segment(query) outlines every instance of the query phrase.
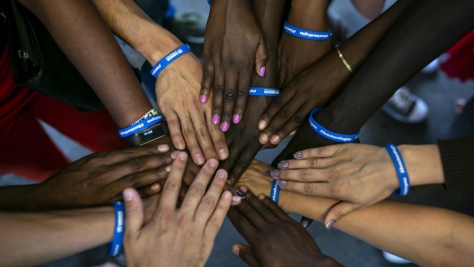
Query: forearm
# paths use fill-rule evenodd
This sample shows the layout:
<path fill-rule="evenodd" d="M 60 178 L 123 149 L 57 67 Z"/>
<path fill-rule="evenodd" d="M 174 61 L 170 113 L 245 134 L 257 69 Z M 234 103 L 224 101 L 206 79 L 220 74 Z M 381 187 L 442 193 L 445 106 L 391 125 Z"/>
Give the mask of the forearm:
<path fill-rule="evenodd" d="M 402 203 L 387 200 L 366 208 L 350 213 L 333 226 L 379 248 L 401 256 L 421 266 L 467 266 L 472 265 L 474 244 L 472 240 L 474 236 L 472 230 L 474 226 L 474 220 L 470 217 L 454 212 L 442 209 Z M 327 212 L 337 201 L 330 199 L 308 197 L 294 194 L 290 196 L 283 191 L 280 197 L 281 205 L 285 210 L 306 216 L 322 222 Z"/>
<path fill-rule="evenodd" d="M 142 89 L 118 45 L 95 7 L 90 1 L 82 0 L 66 1 L 54 0 L 28 1 L 22 0 L 20 2 L 33 12 L 46 26 L 55 40 L 64 52 L 91 86 L 102 101 L 119 127 L 126 127 L 138 119 L 152 107 Z"/>
<path fill-rule="evenodd" d="M 327 31 L 327 14 L 328 0 L 295 0 L 291 2 L 291 8 L 290 13 L 288 19 L 288 24 L 301 28 L 314 31 Z"/>
<path fill-rule="evenodd" d="M 34 213 L 12 213 L 0 212 L 0 236 L 2 236 L 0 243 L 0 266 L 35 266 L 74 254 L 106 243 L 111 241 L 113 235 L 114 219 L 113 207 L 104 207 L 103 208 L 50 212 Z"/>
<path fill-rule="evenodd" d="M 0 187 L 0 210 L 5 211 L 35 211 L 39 201 L 35 196 L 34 192 L 37 185 L 24 185 L 22 186 L 10 186 Z"/>

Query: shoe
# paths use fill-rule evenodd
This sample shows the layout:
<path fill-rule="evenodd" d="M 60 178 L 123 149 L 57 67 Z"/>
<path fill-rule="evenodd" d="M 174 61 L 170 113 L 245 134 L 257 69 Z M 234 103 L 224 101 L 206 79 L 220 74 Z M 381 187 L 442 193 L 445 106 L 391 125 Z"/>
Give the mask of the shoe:
<path fill-rule="evenodd" d="M 426 74 L 436 72 L 439 66 L 439 59 L 437 58 L 434 60 L 429 64 L 421 70 L 421 72 Z"/>
<path fill-rule="evenodd" d="M 395 255 L 387 252 L 385 251 L 383 251 L 383 255 L 386 260 L 392 263 L 397 264 L 406 264 L 411 263 L 411 262 Z"/>
<path fill-rule="evenodd" d="M 195 12 L 190 12 L 188 13 L 183 13 L 179 18 L 175 18 L 172 31 L 180 40 L 191 43 L 198 44 L 203 44 L 204 42 L 205 31 L 207 19 L 207 16 L 203 14 Z"/>
<path fill-rule="evenodd" d="M 417 123 L 421 122 L 427 118 L 428 114 L 428 107 L 426 103 L 420 98 L 410 92 L 408 88 L 402 87 L 396 91 L 394 95 L 383 105 L 381 109 L 393 118 L 399 121 L 406 123 Z"/>

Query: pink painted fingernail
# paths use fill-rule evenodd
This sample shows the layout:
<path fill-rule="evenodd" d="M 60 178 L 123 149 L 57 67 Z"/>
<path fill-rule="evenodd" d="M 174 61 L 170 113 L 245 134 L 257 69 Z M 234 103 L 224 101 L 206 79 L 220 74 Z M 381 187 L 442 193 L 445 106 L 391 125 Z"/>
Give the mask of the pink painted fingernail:
<path fill-rule="evenodd" d="M 238 124 L 240 122 L 240 118 L 241 119 L 239 114 L 235 114 L 233 117 L 233 122 L 234 124 Z"/>
<path fill-rule="evenodd" d="M 326 225 L 327 230 L 330 230 L 334 224 L 336 222 L 334 220 L 330 220 Z"/>
<path fill-rule="evenodd" d="M 259 72 L 259 76 L 262 77 L 264 77 L 266 71 L 266 67 L 262 67 Z"/>
<path fill-rule="evenodd" d="M 207 97 L 204 95 L 203 94 L 200 98 L 200 102 L 202 103 L 206 103 L 207 101 Z"/>
<path fill-rule="evenodd" d="M 307 221 L 303 221 L 302 220 L 301 225 L 303 228 L 307 228 L 308 226 L 308 222 Z"/>
<path fill-rule="evenodd" d="M 223 122 L 221 125 L 221 129 L 224 133 L 225 132 L 229 129 L 230 125 L 228 122 Z"/>
<path fill-rule="evenodd" d="M 220 118 L 220 116 L 218 115 L 214 115 L 212 118 L 212 124 L 216 125 L 219 124 Z"/>
<path fill-rule="evenodd" d="M 277 164 L 278 168 L 282 169 L 284 168 L 288 168 L 289 164 L 287 163 L 289 162 L 283 161 Z"/>
<path fill-rule="evenodd" d="M 232 199 L 232 201 L 236 202 L 241 200 L 242 198 L 239 196 L 233 196 Z"/>
<path fill-rule="evenodd" d="M 281 188 L 285 188 L 287 184 L 287 182 L 282 180 L 277 180 L 277 185 Z"/>
<path fill-rule="evenodd" d="M 297 159 L 302 158 L 303 154 L 302 152 L 297 152 L 292 156 L 295 156 L 293 157 Z"/>
<path fill-rule="evenodd" d="M 274 178 L 277 178 L 280 174 L 280 170 L 277 169 L 275 170 L 270 171 L 270 176 Z"/>

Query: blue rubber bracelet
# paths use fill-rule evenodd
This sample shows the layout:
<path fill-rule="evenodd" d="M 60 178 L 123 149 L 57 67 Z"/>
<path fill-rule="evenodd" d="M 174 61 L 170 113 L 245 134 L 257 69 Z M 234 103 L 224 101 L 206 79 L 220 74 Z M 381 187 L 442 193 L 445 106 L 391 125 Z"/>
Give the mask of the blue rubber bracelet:
<path fill-rule="evenodd" d="M 277 179 L 273 179 L 275 180 L 273 181 L 270 193 L 270 198 L 277 204 L 278 204 L 280 188 L 277 183 Z"/>
<path fill-rule="evenodd" d="M 293 26 L 291 25 L 286 21 L 284 23 L 284 32 L 293 36 L 300 38 L 307 39 L 307 40 L 322 41 L 329 40 L 332 36 L 332 28 L 328 31 L 323 32 L 315 31 L 311 31 Z"/>
<path fill-rule="evenodd" d="M 322 110 L 322 108 L 317 108 L 312 111 L 309 118 L 309 124 L 312 129 L 321 136 L 329 140 L 340 143 L 346 143 L 353 142 L 359 137 L 360 133 L 360 131 L 359 130 L 356 134 L 350 135 L 342 134 L 333 132 L 325 128 L 319 124 L 315 121 L 314 117 L 318 112 Z"/>
<path fill-rule="evenodd" d="M 410 190 L 410 183 L 408 174 L 402 157 L 398 149 L 394 143 L 390 143 L 385 146 L 385 147 L 389 154 L 393 162 L 394 166 L 396 170 L 400 185 L 400 188 L 395 192 L 400 196 L 404 196 L 408 194 Z"/>
<path fill-rule="evenodd" d="M 278 96 L 280 92 L 280 90 L 276 88 L 257 87 L 250 87 L 249 94 L 247 95 L 252 96 L 259 96 L 274 97 Z"/>
<path fill-rule="evenodd" d="M 140 132 L 148 128 L 149 127 L 154 125 L 164 120 L 162 115 L 158 113 L 158 114 L 152 116 L 144 120 L 141 120 L 136 123 L 124 128 L 118 130 L 118 132 L 121 138 L 125 138 L 132 135 Z"/>
<path fill-rule="evenodd" d="M 162 59 L 156 63 L 156 65 L 151 69 L 150 73 L 156 78 L 162 70 L 168 66 L 169 64 L 183 55 L 191 51 L 191 47 L 187 44 L 183 44 L 175 50 L 170 53 Z"/>
<path fill-rule="evenodd" d="M 123 202 L 119 201 L 117 201 L 113 203 L 115 211 L 115 221 L 114 236 L 112 242 L 109 246 L 109 255 L 112 256 L 118 256 L 121 252 L 123 244 L 123 239 L 125 228 L 124 222 L 125 222 L 124 206 Z"/>

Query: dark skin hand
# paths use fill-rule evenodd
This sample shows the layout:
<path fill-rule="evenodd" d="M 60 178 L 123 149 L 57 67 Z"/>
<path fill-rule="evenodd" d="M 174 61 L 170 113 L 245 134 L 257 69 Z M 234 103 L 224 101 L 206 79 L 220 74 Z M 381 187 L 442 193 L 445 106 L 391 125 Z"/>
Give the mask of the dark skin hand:
<path fill-rule="evenodd" d="M 292 219 L 276 204 L 268 197 L 261 195 L 257 198 L 249 191 L 246 198 L 239 205 L 230 208 L 228 214 L 229 218 L 238 231 L 250 245 L 235 244 L 232 249 L 245 263 L 252 267 L 257 266 L 341 266 L 334 260 L 322 254 L 314 240 L 305 229 Z"/>
<path fill-rule="evenodd" d="M 27 210 L 36 210 L 89 207 L 109 204 L 121 196 L 122 190 L 128 187 L 145 188 L 140 194 L 145 197 L 155 194 L 161 189 L 157 182 L 167 177 L 167 166 L 172 163 L 172 158 L 176 156 L 177 152 L 169 153 L 169 146 L 150 145 L 141 147 L 131 148 L 116 151 L 96 153 L 85 157 L 71 164 L 45 181 L 36 185 L 4 187 L 1 195 L 6 198 L 1 201 L 2 209 Z M 15 196 L 21 197 L 23 201 L 19 201 Z"/>
<path fill-rule="evenodd" d="M 206 29 L 206 41 L 204 45 L 204 54 L 203 75 L 200 100 L 204 104 L 210 97 L 211 88 L 213 88 L 212 100 L 213 104 L 211 121 L 215 126 L 221 122 L 220 129 L 225 132 L 230 128 L 231 121 L 236 124 L 242 119 L 247 101 L 249 89 L 251 85 L 253 71 L 262 78 L 265 74 L 265 67 L 268 57 L 265 41 L 261 26 L 254 14 L 249 1 L 213 0 L 211 6 L 211 10 Z"/>

